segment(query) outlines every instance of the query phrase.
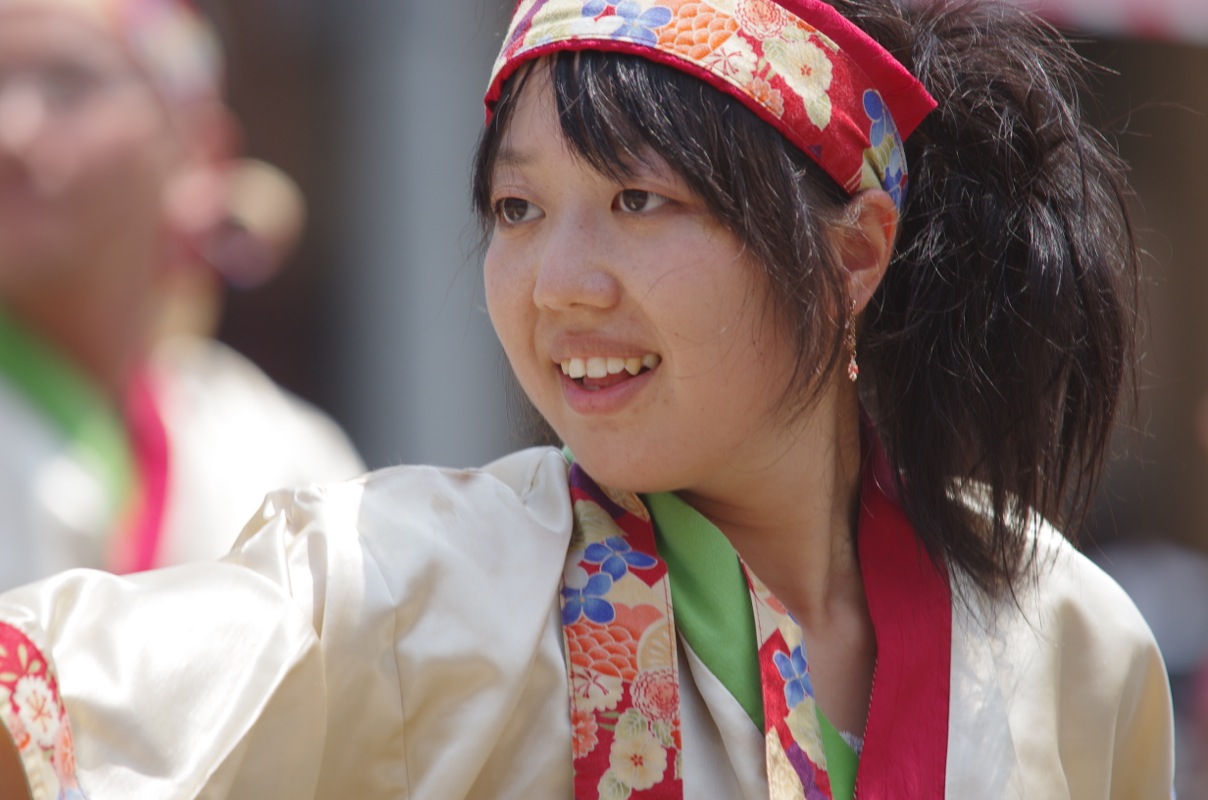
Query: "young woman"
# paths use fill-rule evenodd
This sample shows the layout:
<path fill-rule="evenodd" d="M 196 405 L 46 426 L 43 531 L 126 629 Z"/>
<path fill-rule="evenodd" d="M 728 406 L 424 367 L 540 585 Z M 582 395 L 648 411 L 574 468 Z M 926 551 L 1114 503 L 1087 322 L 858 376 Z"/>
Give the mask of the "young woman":
<path fill-rule="evenodd" d="M 1135 607 L 1046 522 L 1076 521 L 1101 458 L 1128 360 L 1135 257 L 1119 163 L 1078 114 L 1073 56 L 1055 35 L 1025 14 L 992 4 L 901 10 L 890 0 L 526 0 L 518 7 L 488 91 L 489 121 L 478 153 L 474 200 L 490 234 L 484 270 L 491 317 L 524 391 L 568 447 L 520 452 L 478 471 L 394 468 L 351 483 L 274 493 L 224 562 L 125 579 L 75 572 L 0 598 L 4 653 L 0 674 L 23 771 L 95 797 L 744 798 L 1154 798 L 1171 794 L 1170 700 L 1161 658 Z"/>

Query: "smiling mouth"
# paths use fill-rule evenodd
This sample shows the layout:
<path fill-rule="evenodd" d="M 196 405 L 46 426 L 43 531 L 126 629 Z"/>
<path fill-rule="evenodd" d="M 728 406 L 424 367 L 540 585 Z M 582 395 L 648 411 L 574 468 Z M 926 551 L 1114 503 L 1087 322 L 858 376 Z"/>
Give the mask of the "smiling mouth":
<path fill-rule="evenodd" d="M 656 354 L 647 354 L 641 357 L 596 357 L 584 358 L 576 357 L 563 360 L 560 365 L 563 374 L 585 388 L 591 390 L 605 389 L 635 377 L 642 373 L 655 369 L 661 362 L 661 357 Z"/>

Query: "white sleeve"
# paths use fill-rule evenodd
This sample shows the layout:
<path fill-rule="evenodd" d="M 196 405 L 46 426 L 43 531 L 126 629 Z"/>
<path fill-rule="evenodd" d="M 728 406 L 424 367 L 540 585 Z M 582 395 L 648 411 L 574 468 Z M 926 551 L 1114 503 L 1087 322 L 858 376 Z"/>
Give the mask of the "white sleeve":
<path fill-rule="evenodd" d="M 0 692 L 36 797 L 59 797 L 49 777 L 63 789 L 73 786 L 72 771 L 78 776 L 80 790 L 89 798 L 313 797 L 325 732 L 324 676 L 316 637 L 305 616 L 272 584 L 252 572 L 233 565 L 207 564 L 120 577 L 94 571 L 74 571 L 0 596 L 0 617 L 10 640 L 24 646 L 23 674 L 9 674 L 12 690 Z M 61 726 L 37 706 L 53 707 L 53 676 L 68 712 Z M 30 770 L 41 761 L 51 769 L 41 778 Z M 74 731 L 74 755 L 66 725 L 68 719 Z"/>
<path fill-rule="evenodd" d="M 56 673 L 76 751 L 50 740 L 36 752 L 60 787 L 72 785 L 72 760 L 82 793 L 91 800 L 182 800 L 188 798 L 422 798 L 426 799 L 564 797 L 570 790 L 570 736 L 557 593 L 571 527 L 564 460 L 553 450 L 508 460 L 480 472 L 401 467 L 343 483 L 273 493 L 222 562 L 192 564 L 125 577 L 79 570 L 0 595 L 0 634 L 6 625 L 37 649 L 43 675 Z M 49 789 L 34 798 L 59 798 Z"/>

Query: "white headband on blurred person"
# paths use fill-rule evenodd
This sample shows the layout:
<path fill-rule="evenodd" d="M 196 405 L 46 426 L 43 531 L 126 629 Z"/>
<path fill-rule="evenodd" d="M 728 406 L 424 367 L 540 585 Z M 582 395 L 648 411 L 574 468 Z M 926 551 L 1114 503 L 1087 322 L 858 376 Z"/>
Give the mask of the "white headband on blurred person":
<path fill-rule="evenodd" d="M 114 33 L 170 102 L 181 102 L 216 95 L 220 90 L 223 72 L 221 47 L 216 32 L 188 0 L 0 0 L 0 12 L 23 8 L 59 8 L 86 16 Z"/>

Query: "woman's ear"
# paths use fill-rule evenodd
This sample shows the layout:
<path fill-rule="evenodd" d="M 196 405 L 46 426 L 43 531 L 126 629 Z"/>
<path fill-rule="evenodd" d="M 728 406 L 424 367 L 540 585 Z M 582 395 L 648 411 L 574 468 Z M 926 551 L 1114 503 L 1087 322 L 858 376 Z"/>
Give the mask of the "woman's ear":
<path fill-rule="evenodd" d="M 193 260 L 201 248 L 201 244 L 210 233 L 221 225 L 227 214 L 226 201 L 228 179 L 241 145 L 242 134 L 238 123 L 228 109 L 215 99 L 202 99 L 178 106 L 172 112 L 181 154 L 168 177 L 165 189 L 165 217 L 171 234 L 176 237 L 180 252 L 174 260 Z"/>
<path fill-rule="evenodd" d="M 849 202 L 845 220 L 831 230 L 836 253 L 846 273 L 848 295 L 855 307 L 856 313 L 861 313 L 882 281 L 892 255 L 897 233 L 899 218 L 898 209 L 890 195 L 882 190 L 868 190 L 858 194 Z"/>
<path fill-rule="evenodd" d="M 175 105 L 172 112 L 175 124 L 184 147 L 186 159 L 211 164 L 222 164 L 239 157 L 244 149 L 244 133 L 241 125 L 229 108 L 219 98 L 207 96 Z"/>

